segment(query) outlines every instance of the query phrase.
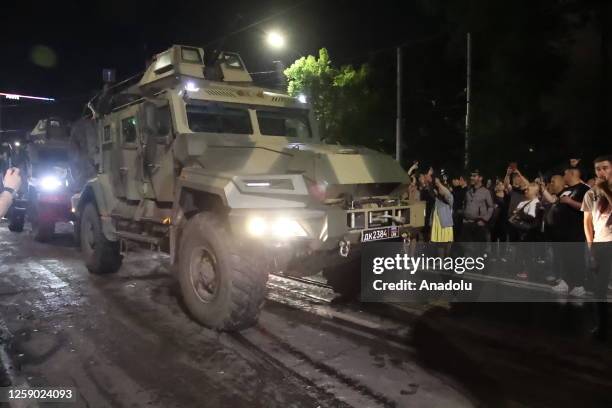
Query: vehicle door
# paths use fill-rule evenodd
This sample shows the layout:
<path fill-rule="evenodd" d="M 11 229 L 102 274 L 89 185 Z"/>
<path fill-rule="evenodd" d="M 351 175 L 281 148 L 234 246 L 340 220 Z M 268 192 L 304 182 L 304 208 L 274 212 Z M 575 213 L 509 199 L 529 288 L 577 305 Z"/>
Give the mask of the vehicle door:
<path fill-rule="evenodd" d="M 132 201 L 140 201 L 142 198 L 142 149 L 138 119 L 138 105 L 134 105 L 125 108 L 117 114 L 117 123 L 120 135 L 120 139 L 119 176 L 125 198 Z"/>

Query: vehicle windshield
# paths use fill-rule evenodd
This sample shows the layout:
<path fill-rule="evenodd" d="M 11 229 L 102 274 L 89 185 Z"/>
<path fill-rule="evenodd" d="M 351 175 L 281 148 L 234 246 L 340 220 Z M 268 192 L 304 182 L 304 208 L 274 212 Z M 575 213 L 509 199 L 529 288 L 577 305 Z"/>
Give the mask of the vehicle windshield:
<path fill-rule="evenodd" d="M 46 164 L 60 164 L 65 163 L 69 161 L 69 149 L 51 148 L 43 148 L 35 150 L 36 161 Z"/>
<path fill-rule="evenodd" d="M 190 130 L 194 132 L 222 133 L 239 134 L 253 134 L 249 113 L 246 108 L 220 105 L 221 104 L 208 104 L 202 105 L 188 104 L 186 108 L 187 112 L 187 117 Z"/>
<path fill-rule="evenodd" d="M 57 166 L 61 167 L 65 167 L 69 161 L 69 152 L 67 149 L 51 148 L 39 148 L 32 152 L 34 154 L 31 158 L 33 176 L 37 177 L 46 172 L 50 169 Z"/>
<path fill-rule="evenodd" d="M 256 112 L 261 134 L 268 136 L 281 136 L 295 138 L 311 138 L 311 133 L 307 111 L 302 109 L 265 109 L 257 108 Z"/>

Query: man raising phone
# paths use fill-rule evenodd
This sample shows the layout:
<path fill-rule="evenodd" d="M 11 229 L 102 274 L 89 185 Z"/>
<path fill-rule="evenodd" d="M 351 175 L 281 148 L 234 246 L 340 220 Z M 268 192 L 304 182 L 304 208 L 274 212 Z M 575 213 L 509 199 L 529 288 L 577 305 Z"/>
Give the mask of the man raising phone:
<path fill-rule="evenodd" d="M 0 218 L 4 217 L 6 213 L 10 207 L 13 201 L 14 196 L 21 185 L 21 178 L 20 174 L 19 169 L 15 168 L 9 168 L 6 173 L 3 180 L 2 188 L 0 192 Z"/>

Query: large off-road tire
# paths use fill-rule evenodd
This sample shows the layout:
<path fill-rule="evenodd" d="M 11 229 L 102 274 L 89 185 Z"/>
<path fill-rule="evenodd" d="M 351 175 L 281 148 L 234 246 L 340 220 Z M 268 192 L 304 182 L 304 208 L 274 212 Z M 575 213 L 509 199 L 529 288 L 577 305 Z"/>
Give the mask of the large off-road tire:
<path fill-rule="evenodd" d="M 203 212 L 189 219 L 181 235 L 178 265 L 178 277 L 185 305 L 196 320 L 206 326 L 217 330 L 228 331 L 240 330 L 252 326 L 257 320 L 265 299 L 268 274 L 266 264 L 249 250 L 232 237 L 222 219 L 213 213 Z"/>
<path fill-rule="evenodd" d="M 348 300 L 358 299 L 359 297 L 361 286 L 361 282 L 360 257 L 356 257 L 346 263 L 336 266 L 323 269 L 323 275 L 329 285 L 333 288 L 334 292 L 340 294 L 343 299 Z"/>
<path fill-rule="evenodd" d="M 12 214 L 9 218 L 9 222 L 8 229 L 12 232 L 22 232 L 24 228 L 25 220 L 25 215 L 23 214 Z"/>
<path fill-rule="evenodd" d="M 118 242 L 114 242 L 107 240 L 102 231 L 101 220 L 95 205 L 91 203 L 87 203 L 82 211 L 79 224 L 81 229 L 79 233 L 81 250 L 87 267 L 90 272 L 96 274 L 108 274 L 117 272 L 121 265 L 122 259 Z"/>

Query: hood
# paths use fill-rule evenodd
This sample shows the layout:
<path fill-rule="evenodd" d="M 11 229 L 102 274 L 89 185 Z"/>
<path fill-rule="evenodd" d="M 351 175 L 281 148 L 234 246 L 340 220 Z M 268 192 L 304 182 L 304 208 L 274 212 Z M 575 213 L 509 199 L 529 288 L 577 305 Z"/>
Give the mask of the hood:
<path fill-rule="evenodd" d="M 392 157 L 364 147 L 334 145 L 318 143 L 289 143 L 285 140 L 255 141 L 242 138 L 204 136 L 195 134 L 180 134 L 174 147 L 178 158 L 187 166 L 191 165 L 200 166 L 210 171 L 236 175 L 301 174 L 311 181 L 333 185 L 382 184 L 395 184 L 405 183 L 409 180 L 404 170 Z"/>
<path fill-rule="evenodd" d="M 306 175 L 317 181 L 324 181 L 329 184 L 360 184 L 383 183 L 407 183 L 407 176 L 405 171 L 392 157 L 364 147 L 320 144 L 289 144 L 286 149 L 290 151 L 293 157 L 289 167 L 290 172 L 304 170 Z"/>

